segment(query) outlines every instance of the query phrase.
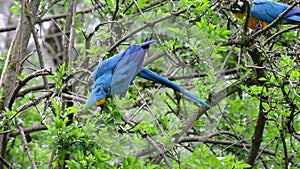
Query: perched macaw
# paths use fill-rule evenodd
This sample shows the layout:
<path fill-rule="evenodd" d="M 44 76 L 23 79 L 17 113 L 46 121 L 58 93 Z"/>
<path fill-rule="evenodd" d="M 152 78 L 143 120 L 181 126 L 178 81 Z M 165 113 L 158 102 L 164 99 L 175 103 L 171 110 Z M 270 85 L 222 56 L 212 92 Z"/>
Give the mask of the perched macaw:
<path fill-rule="evenodd" d="M 241 0 L 237 0 L 231 5 L 230 9 L 232 13 L 233 13 L 236 18 L 242 19 L 246 18 L 247 12 L 247 7 L 245 3 Z M 248 24 L 247 26 L 252 29 L 255 30 L 265 27 L 269 24 L 265 22 L 257 19 L 250 15 L 249 18 Z"/>
<path fill-rule="evenodd" d="M 271 0 L 252 0 L 250 4 L 251 6 L 249 22 L 248 26 L 253 29 L 255 29 L 259 27 L 260 26 L 264 27 L 271 23 L 272 22 L 282 13 L 290 6 L 288 5 L 283 3 L 277 2 L 275 2 Z M 279 23 L 280 24 L 299 24 L 300 22 L 300 8 L 294 7 L 287 13 Z M 236 0 L 231 6 L 231 10 L 237 18 L 244 18 L 246 15 L 246 3 L 241 0 Z"/>
<path fill-rule="evenodd" d="M 130 45 L 125 51 L 118 54 L 106 60 L 99 64 L 95 70 L 90 76 L 88 80 L 89 85 L 93 84 L 93 88 L 91 93 L 85 105 L 85 109 L 91 108 L 93 105 L 99 106 L 104 104 L 107 98 L 116 95 L 124 95 L 132 81 L 134 80 L 135 76 L 139 76 L 145 79 L 153 81 L 156 83 L 159 83 L 180 92 L 189 97 L 193 99 L 199 103 L 206 106 L 206 107 L 210 108 L 210 105 L 200 100 L 195 96 L 182 88 L 177 84 L 157 74 L 146 68 L 142 67 L 146 51 L 151 43 L 156 42 L 153 40 L 147 39 L 144 43 L 137 45 Z"/>

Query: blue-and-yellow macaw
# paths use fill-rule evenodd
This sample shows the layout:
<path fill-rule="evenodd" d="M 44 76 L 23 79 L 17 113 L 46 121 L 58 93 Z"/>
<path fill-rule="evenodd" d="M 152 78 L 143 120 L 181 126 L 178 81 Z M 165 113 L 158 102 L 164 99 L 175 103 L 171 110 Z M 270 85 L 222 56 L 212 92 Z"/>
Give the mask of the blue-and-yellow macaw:
<path fill-rule="evenodd" d="M 95 70 L 90 76 L 88 80 L 89 85 L 93 84 L 93 88 L 91 93 L 85 105 L 85 109 L 91 108 L 93 105 L 99 106 L 103 105 L 108 97 L 111 97 L 115 95 L 121 95 L 121 96 L 125 94 L 129 86 L 136 76 L 139 76 L 145 79 L 164 85 L 182 93 L 187 96 L 193 99 L 199 103 L 206 106 L 206 107 L 210 108 L 210 105 L 200 100 L 194 95 L 188 92 L 182 88 L 177 84 L 161 76 L 146 68 L 142 67 L 146 51 L 151 43 L 156 42 L 153 40 L 147 39 L 144 43 L 137 45 L 130 45 L 125 51 L 118 54 L 106 60 L 99 64 Z"/>
<path fill-rule="evenodd" d="M 271 0 L 254 0 L 250 2 L 251 7 L 250 12 L 250 16 L 248 26 L 253 29 L 255 29 L 259 27 L 260 26 L 264 27 L 271 23 L 282 13 L 289 7 L 289 5 L 279 2 L 275 2 Z M 287 13 L 279 23 L 280 24 L 299 24 L 300 22 L 300 8 L 294 7 Z M 247 8 L 245 2 L 241 0 L 236 0 L 231 6 L 231 10 L 237 18 L 244 18 L 246 15 L 246 10 Z"/>

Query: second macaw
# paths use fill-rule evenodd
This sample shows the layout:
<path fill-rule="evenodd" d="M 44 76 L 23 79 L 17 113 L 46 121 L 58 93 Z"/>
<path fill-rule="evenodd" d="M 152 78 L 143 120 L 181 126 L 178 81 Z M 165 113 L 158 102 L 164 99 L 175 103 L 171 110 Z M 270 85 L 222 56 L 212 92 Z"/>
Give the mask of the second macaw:
<path fill-rule="evenodd" d="M 91 108 L 93 106 L 99 106 L 104 104 L 107 98 L 116 95 L 121 95 L 125 94 L 129 86 L 137 75 L 145 79 L 150 80 L 156 83 L 159 83 L 180 92 L 201 104 L 209 108 L 210 108 L 210 105 L 200 100 L 194 95 L 188 92 L 182 88 L 177 84 L 161 76 L 146 68 L 142 67 L 146 51 L 151 43 L 156 42 L 153 40 L 147 39 L 144 43 L 137 45 L 130 45 L 125 51 L 118 54 L 106 60 L 99 64 L 95 70 L 90 76 L 88 80 L 89 85 L 93 84 L 93 88 L 91 93 L 85 105 L 85 109 Z"/>
<path fill-rule="evenodd" d="M 289 5 L 279 2 L 275 2 L 271 0 L 254 0 L 249 4 L 251 5 L 250 16 L 248 26 L 253 29 L 257 29 L 259 27 L 264 27 L 271 23 L 282 13 L 289 7 Z M 300 22 L 300 8 L 294 7 L 287 13 L 279 23 L 280 24 L 299 24 Z M 231 6 L 231 10 L 237 18 L 241 18 L 242 20 L 246 15 L 246 10 L 247 8 L 245 2 L 241 0 L 236 0 Z"/>

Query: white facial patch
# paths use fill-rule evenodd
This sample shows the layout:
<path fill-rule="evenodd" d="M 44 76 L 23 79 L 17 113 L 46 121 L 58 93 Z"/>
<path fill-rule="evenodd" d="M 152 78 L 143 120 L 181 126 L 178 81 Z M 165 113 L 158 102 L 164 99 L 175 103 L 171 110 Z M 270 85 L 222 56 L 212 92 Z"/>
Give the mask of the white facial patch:
<path fill-rule="evenodd" d="M 244 5 L 244 2 L 239 0 L 238 1 L 238 6 L 241 7 Z"/>

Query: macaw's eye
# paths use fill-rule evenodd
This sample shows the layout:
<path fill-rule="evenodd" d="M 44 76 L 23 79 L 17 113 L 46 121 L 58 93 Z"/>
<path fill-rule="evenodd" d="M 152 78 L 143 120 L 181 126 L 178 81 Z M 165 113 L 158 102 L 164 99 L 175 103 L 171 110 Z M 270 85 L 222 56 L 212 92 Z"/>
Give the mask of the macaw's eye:
<path fill-rule="evenodd" d="M 105 96 L 103 99 L 96 101 L 96 106 L 100 106 L 104 104 L 106 100 Z"/>

